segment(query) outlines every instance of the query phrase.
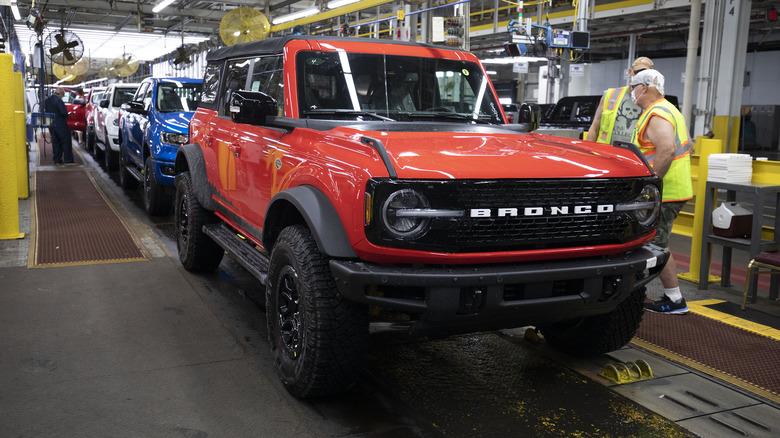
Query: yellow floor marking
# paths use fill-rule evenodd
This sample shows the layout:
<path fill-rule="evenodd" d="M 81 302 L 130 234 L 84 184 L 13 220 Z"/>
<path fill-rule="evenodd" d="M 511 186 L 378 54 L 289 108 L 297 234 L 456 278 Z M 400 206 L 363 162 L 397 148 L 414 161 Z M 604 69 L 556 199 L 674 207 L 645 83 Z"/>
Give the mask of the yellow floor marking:
<path fill-rule="evenodd" d="M 750 321 L 731 315 L 708 308 L 707 306 L 718 304 L 725 302 L 724 300 L 711 299 L 689 302 L 687 303 L 691 312 L 711 319 L 761 335 L 780 341 L 780 330 Z"/>

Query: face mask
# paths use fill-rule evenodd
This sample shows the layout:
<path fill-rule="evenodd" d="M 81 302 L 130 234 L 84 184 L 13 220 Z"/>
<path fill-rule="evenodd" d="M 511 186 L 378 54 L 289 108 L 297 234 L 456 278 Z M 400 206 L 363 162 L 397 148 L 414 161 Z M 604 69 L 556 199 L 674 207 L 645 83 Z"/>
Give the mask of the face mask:
<path fill-rule="evenodd" d="M 643 93 L 638 96 L 635 95 L 635 91 L 637 90 L 633 89 L 635 90 L 631 90 L 631 97 L 632 101 L 636 106 L 638 98 L 642 96 L 645 93 Z"/>

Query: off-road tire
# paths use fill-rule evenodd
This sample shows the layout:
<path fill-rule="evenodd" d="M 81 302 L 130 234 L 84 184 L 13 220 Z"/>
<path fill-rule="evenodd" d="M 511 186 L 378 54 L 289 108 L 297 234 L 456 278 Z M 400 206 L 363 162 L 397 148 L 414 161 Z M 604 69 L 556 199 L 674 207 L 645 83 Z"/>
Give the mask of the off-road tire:
<path fill-rule="evenodd" d="M 95 135 L 95 142 L 93 150 L 93 155 L 96 161 L 103 159 L 104 159 L 104 150 L 102 150 L 98 144 L 97 145 L 98 141 L 96 134 Z M 102 143 L 105 148 L 105 143 L 100 142 Z"/>
<path fill-rule="evenodd" d="M 153 162 L 150 155 L 145 158 L 143 187 L 144 191 L 144 205 L 148 214 L 152 216 L 158 216 L 166 214 L 171 210 L 171 197 L 167 194 L 162 186 L 157 180 Z"/>
<path fill-rule="evenodd" d="M 123 147 L 120 146 L 119 157 L 119 178 L 120 186 L 125 189 L 135 189 L 138 185 L 138 181 L 129 170 L 126 157 L 124 152 Z"/>
<path fill-rule="evenodd" d="M 204 233 L 202 229 L 204 225 L 218 222 L 220 220 L 212 212 L 204 208 L 198 201 L 195 195 L 190 173 L 185 171 L 178 177 L 176 190 L 174 220 L 179 259 L 186 270 L 193 272 L 199 272 L 212 271 L 218 267 L 224 255 L 224 250 L 214 241 Z"/>
<path fill-rule="evenodd" d="M 628 343 L 635 335 L 641 322 L 644 312 L 644 305 L 646 288 L 643 287 L 635 290 L 611 312 L 606 314 L 582 318 L 577 320 L 560 322 L 546 327 L 540 327 L 540 331 L 548 343 L 568 354 L 580 357 L 589 357 L 598 356 L 619 349 Z"/>
<path fill-rule="evenodd" d="M 96 139 L 96 135 L 94 131 L 94 126 L 87 126 L 85 136 L 85 148 L 88 152 L 92 153 L 94 151 Z"/>
<path fill-rule="evenodd" d="M 266 290 L 266 312 L 271 353 L 275 363 L 277 372 L 288 391 L 296 397 L 303 398 L 327 396 L 346 391 L 355 385 L 364 357 L 368 325 L 365 307 L 345 300 L 339 295 L 326 258 L 319 250 L 309 230 L 301 224 L 285 228 L 280 234 L 271 254 L 268 282 Z"/>

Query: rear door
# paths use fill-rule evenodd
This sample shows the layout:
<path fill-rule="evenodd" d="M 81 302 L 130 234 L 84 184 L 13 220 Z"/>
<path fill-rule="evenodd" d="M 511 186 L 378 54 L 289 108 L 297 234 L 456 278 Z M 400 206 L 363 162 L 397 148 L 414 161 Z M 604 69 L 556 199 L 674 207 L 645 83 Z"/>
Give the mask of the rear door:
<path fill-rule="evenodd" d="M 125 115 L 126 119 L 124 123 L 123 141 L 125 149 L 126 158 L 131 161 L 139 168 L 143 168 L 143 158 L 144 130 L 148 122 L 148 115 L 127 111 Z M 139 103 L 147 112 L 151 106 L 153 87 L 152 81 L 144 81 L 135 94 L 131 102 Z"/>
<path fill-rule="evenodd" d="M 229 109 L 229 102 L 234 91 L 246 89 L 246 83 L 251 62 L 251 58 L 242 58 L 228 61 L 223 74 L 222 91 L 216 99 L 216 106 L 217 116 L 211 118 L 209 124 L 208 148 L 211 150 L 210 155 L 216 158 L 217 166 L 217 179 L 210 178 L 217 189 L 218 195 L 217 200 L 230 214 L 241 216 L 242 206 L 238 196 L 239 174 L 237 167 L 237 161 L 241 154 L 238 140 L 247 126 L 233 123 Z M 248 175 L 243 175 L 243 180 L 241 184 L 247 184 Z"/>
<path fill-rule="evenodd" d="M 242 135 L 235 139 L 239 153 L 235 156 L 238 175 L 237 182 L 237 196 L 243 212 L 257 228 L 261 229 L 270 199 L 278 191 L 283 182 L 280 176 L 290 166 L 289 145 L 282 141 L 284 132 L 255 125 L 242 125 Z M 254 58 L 246 87 L 247 91 L 258 91 L 268 94 L 276 100 L 279 106 L 278 116 L 284 116 L 284 89 L 283 58 L 281 54 Z"/>

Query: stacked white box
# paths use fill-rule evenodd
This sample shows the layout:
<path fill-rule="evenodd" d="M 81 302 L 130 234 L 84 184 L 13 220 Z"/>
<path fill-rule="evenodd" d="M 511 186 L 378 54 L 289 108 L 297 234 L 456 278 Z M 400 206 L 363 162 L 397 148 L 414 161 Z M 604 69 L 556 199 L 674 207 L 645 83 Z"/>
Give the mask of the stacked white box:
<path fill-rule="evenodd" d="M 747 154 L 743 154 L 721 153 L 722 154 L 711 154 L 708 158 L 708 173 L 707 180 L 711 181 L 726 182 L 738 184 L 749 184 L 752 179 L 752 157 Z"/>

